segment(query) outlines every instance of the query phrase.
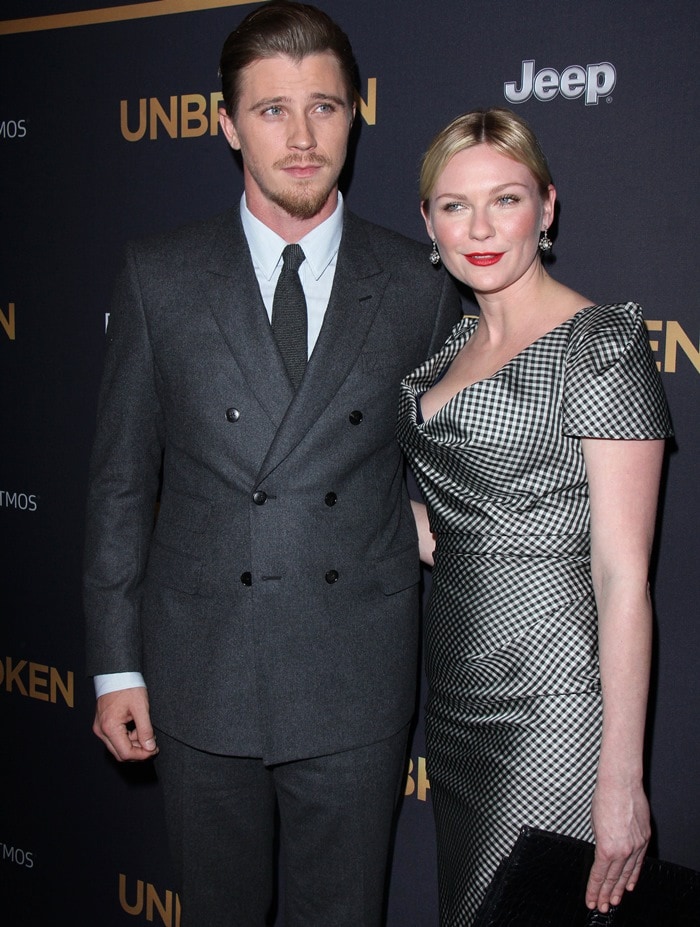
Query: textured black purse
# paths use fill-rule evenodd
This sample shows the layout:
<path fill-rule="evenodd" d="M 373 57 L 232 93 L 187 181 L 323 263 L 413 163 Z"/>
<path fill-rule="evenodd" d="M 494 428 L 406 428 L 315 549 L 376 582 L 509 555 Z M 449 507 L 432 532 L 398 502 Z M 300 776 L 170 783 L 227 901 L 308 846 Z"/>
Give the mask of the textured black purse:
<path fill-rule="evenodd" d="M 700 873 L 674 864 L 646 858 L 638 883 L 633 892 L 627 892 L 621 903 L 605 914 L 587 909 L 584 901 L 586 885 L 594 854 L 594 846 L 585 841 L 524 826 L 510 856 L 501 863 L 492 881 L 474 922 L 474 927 L 700 927 Z"/>

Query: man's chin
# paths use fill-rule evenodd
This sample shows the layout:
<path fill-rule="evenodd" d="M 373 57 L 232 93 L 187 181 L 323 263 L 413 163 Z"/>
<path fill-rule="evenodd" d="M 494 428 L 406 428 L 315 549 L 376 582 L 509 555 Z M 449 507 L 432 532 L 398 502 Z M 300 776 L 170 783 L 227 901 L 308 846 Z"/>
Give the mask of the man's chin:
<path fill-rule="evenodd" d="M 283 191 L 270 197 L 272 201 L 286 212 L 291 217 L 301 220 L 307 220 L 316 216 L 326 204 L 333 188 L 318 191 L 306 189 Z"/>

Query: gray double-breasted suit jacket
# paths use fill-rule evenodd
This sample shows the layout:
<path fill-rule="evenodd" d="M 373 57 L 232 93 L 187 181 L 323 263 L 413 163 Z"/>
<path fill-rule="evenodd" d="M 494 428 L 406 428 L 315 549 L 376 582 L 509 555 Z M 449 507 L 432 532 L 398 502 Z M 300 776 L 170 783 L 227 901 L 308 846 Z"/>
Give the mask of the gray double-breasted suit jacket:
<path fill-rule="evenodd" d="M 459 298 L 445 274 L 429 266 L 426 247 L 346 214 L 333 288 L 324 323 L 301 385 L 294 394 L 272 334 L 236 208 L 221 216 L 129 248 L 112 307 L 88 498 L 85 587 L 89 674 L 141 670 L 146 678 L 154 724 L 185 743 L 213 752 L 262 757 L 269 763 L 327 754 L 376 741 L 399 730 L 412 717 L 416 671 L 419 565 L 414 524 L 403 482 L 402 458 L 394 436 L 399 379 L 439 347 L 459 316 Z"/>

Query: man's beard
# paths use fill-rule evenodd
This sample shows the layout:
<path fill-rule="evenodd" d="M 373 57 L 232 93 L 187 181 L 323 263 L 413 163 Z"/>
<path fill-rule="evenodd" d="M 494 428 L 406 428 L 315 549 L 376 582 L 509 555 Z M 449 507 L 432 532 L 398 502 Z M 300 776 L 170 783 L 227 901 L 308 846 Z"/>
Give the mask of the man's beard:
<path fill-rule="evenodd" d="M 311 219 L 318 214 L 326 203 L 335 184 L 323 189 L 310 189 L 299 184 L 294 188 L 269 194 L 269 199 L 284 210 L 288 215 L 296 219 L 305 220 Z"/>
<path fill-rule="evenodd" d="M 277 191 L 263 191 L 270 200 L 284 210 L 287 214 L 296 219 L 307 220 L 317 215 L 326 203 L 337 182 L 337 177 L 328 181 L 326 186 L 319 188 L 312 182 L 297 181 L 285 189 Z M 277 162 L 274 167 L 280 170 L 294 166 L 301 166 L 318 165 L 324 167 L 329 165 L 329 160 L 313 154 L 302 159 L 295 156 L 291 156 Z"/>

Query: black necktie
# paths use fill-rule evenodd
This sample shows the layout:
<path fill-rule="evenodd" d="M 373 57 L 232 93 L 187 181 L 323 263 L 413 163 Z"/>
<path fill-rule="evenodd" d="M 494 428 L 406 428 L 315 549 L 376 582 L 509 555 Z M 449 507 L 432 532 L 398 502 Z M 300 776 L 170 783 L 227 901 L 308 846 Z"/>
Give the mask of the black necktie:
<path fill-rule="evenodd" d="M 299 387 L 307 362 L 307 315 L 305 298 L 298 272 L 299 266 L 306 259 L 302 249 L 297 243 L 285 246 L 283 253 L 283 265 L 274 294 L 272 318 L 272 329 L 292 383 L 295 389 Z"/>

